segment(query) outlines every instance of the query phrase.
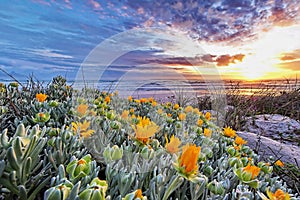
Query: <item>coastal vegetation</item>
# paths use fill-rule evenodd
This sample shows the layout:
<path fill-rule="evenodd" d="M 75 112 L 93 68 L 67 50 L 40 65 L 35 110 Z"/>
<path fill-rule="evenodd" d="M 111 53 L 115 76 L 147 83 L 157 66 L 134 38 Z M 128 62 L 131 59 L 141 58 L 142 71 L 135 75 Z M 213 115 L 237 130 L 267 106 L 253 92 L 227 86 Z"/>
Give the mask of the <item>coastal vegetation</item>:
<path fill-rule="evenodd" d="M 277 174 L 289 170 L 299 179 L 299 166 L 292 166 L 277 159 L 268 161 L 260 160 L 254 150 L 247 146 L 247 141 L 236 133 L 245 117 L 264 112 L 268 112 L 284 114 L 299 120 L 299 89 L 278 95 L 256 96 L 256 101 L 251 101 L 252 96 L 228 95 L 228 104 L 234 106 L 232 113 L 226 116 L 224 127 L 217 126 L 214 116 L 208 111 L 210 103 L 206 105 L 199 99 L 198 107 L 169 102 L 160 103 L 153 98 L 134 98 L 130 96 L 126 99 L 119 97 L 117 91 L 112 92 L 100 91 L 96 89 L 74 90 L 62 76 L 56 77 L 47 85 L 30 80 L 22 86 L 16 82 L 0 85 L 0 199 L 122 199 L 126 200 L 137 199 L 282 199 L 299 199 L 299 188 L 294 185 L 289 185 Z M 255 109 L 249 106 L 249 102 L 254 102 Z M 268 105 L 262 101 L 269 101 Z"/>

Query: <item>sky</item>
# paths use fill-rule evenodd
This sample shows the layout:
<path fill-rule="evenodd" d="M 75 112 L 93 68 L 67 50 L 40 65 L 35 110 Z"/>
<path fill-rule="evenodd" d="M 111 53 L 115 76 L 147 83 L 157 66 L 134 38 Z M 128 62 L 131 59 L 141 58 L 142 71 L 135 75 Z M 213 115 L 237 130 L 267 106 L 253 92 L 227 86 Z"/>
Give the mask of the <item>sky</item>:
<path fill-rule="evenodd" d="M 8 73 L 19 79 L 23 79 L 32 75 L 40 80 L 47 80 L 58 75 L 62 75 L 71 80 L 78 78 L 84 69 L 86 78 L 109 80 L 134 78 L 142 80 L 146 77 L 153 79 L 158 78 L 162 79 L 183 77 L 187 79 L 200 80 L 203 76 L 207 78 L 220 77 L 224 79 L 231 79 L 250 80 L 295 78 L 300 75 L 300 1 L 294 0 L 185 0 L 90 0 L 81 1 L 63 0 L 58 1 L 52 0 L 0 0 L 0 81 L 11 79 L 3 71 Z"/>

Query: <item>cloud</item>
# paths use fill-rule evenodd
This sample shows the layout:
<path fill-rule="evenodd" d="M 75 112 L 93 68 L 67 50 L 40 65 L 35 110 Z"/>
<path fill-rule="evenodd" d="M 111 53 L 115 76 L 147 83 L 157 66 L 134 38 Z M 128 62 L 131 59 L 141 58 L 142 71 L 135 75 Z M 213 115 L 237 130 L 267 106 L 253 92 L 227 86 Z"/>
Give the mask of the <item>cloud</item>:
<path fill-rule="evenodd" d="M 34 53 L 34 54 L 46 57 L 56 58 L 71 59 L 74 57 L 72 56 L 71 56 L 59 53 L 52 50 L 46 49 L 32 49 L 32 53 Z"/>
<path fill-rule="evenodd" d="M 242 62 L 245 56 L 244 54 L 240 54 L 230 55 L 229 54 L 225 55 L 221 55 L 217 56 L 218 55 L 205 54 L 205 55 L 193 57 L 165 57 L 147 60 L 150 63 L 155 63 L 164 65 L 175 66 L 179 65 L 186 66 L 206 66 L 207 63 L 214 64 L 218 66 L 229 66 L 230 64 L 234 64 L 238 62 Z"/>
<path fill-rule="evenodd" d="M 293 61 L 281 63 L 277 65 L 279 67 L 285 69 L 287 69 L 295 71 L 295 72 L 298 71 L 300 72 L 300 60 L 295 60 L 297 61 Z"/>
<path fill-rule="evenodd" d="M 273 26 L 285 26 L 297 23 L 300 18 L 300 2 L 297 0 L 283 1 L 284 0 L 268 1 L 242 0 L 228 0 L 206 1 L 187 1 L 183 0 L 173 1 L 166 0 L 156 1 L 146 1 L 132 0 L 127 3 L 136 10 L 138 10 L 141 17 L 145 17 L 146 22 L 145 25 L 160 26 L 163 24 L 167 27 L 177 28 L 178 29 L 189 33 L 191 37 L 203 41 L 209 41 L 213 42 L 220 41 L 226 41 L 231 42 L 247 40 L 249 38 L 254 38 L 259 31 L 257 29 L 264 29 L 266 30 Z M 156 20 L 147 21 L 150 19 L 154 19 Z"/>
<path fill-rule="evenodd" d="M 298 49 L 292 52 L 282 53 L 279 58 L 281 61 L 291 61 L 295 60 L 300 59 L 300 49 Z"/>
<path fill-rule="evenodd" d="M 228 55 L 223 55 L 216 57 L 215 61 L 218 67 L 219 66 L 229 66 L 229 64 L 234 64 L 238 62 L 242 62 L 244 57 L 246 56 L 243 54 L 239 54 L 233 55 L 231 56 L 227 54 Z"/>
<path fill-rule="evenodd" d="M 98 10 L 102 10 L 101 4 L 98 2 L 94 0 L 89 0 L 88 3 L 89 4 L 94 8 L 92 9 Z"/>
<path fill-rule="evenodd" d="M 300 49 L 297 49 L 291 52 L 282 53 L 279 58 L 281 62 L 277 65 L 280 68 L 292 70 L 296 71 L 300 71 Z"/>

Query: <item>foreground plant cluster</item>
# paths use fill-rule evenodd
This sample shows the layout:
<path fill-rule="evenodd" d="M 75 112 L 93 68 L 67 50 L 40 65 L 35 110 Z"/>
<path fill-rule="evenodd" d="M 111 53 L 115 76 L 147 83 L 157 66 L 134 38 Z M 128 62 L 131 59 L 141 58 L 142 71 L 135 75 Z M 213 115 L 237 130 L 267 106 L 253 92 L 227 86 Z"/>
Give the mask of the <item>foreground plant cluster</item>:
<path fill-rule="evenodd" d="M 1 122 L 0 145 L 0 199 L 70 199 L 122 199 L 126 200 L 141 199 L 261 199 L 300 199 L 298 194 L 288 188 L 285 183 L 272 173 L 273 165 L 283 166 L 280 161 L 272 163 L 259 162 L 258 157 L 247 145 L 247 141 L 237 135 L 235 131 L 229 127 L 222 129 L 213 123 L 214 119 L 209 112 L 203 113 L 191 106 L 181 107 L 177 104 L 166 103 L 162 104 L 157 103 L 154 98 L 128 99 L 120 98 L 117 93 L 108 93 L 90 89 L 81 91 L 74 91 L 62 77 L 56 77 L 46 88 L 32 82 L 22 88 L 16 82 L 8 85 L 0 84 L 0 118 Z"/>

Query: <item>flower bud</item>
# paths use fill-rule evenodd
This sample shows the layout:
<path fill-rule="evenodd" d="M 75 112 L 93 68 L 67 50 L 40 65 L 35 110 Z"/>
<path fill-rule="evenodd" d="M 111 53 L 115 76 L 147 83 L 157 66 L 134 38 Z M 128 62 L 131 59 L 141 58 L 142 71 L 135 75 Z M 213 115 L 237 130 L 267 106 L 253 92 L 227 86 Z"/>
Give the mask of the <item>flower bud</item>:
<path fill-rule="evenodd" d="M 123 148 L 120 148 L 116 145 L 113 146 L 111 152 L 112 150 L 111 156 L 112 160 L 118 160 L 122 158 L 123 154 Z"/>
<path fill-rule="evenodd" d="M 106 191 L 108 187 L 108 186 L 106 182 L 107 181 L 103 181 L 98 178 L 94 178 L 91 182 L 87 189 L 83 190 L 79 195 L 79 199 L 86 200 L 105 200 Z"/>
<path fill-rule="evenodd" d="M 215 194 L 220 195 L 222 195 L 225 191 L 225 190 L 222 185 L 222 184 L 214 180 L 215 181 L 210 182 L 207 186 L 208 189 Z"/>
<path fill-rule="evenodd" d="M 60 104 L 56 101 L 50 100 L 52 101 L 49 101 L 48 105 L 51 107 L 56 107 Z"/>
<path fill-rule="evenodd" d="M 234 148 L 235 147 L 229 147 L 227 150 L 227 152 L 229 155 L 233 157 L 234 155 L 235 157 L 236 151 Z"/>
<path fill-rule="evenodd" d="M 70 181 L 66 180 L 65 179 L 65 183 L 57 185 L 57 186 L 49 188 L 44 194 L 44 199 L 47 200 L 66 200 L 68 197 L 72 188 L 73 188 L 73 184 Z"/>
<path fill-rule="evenodd" d="M 203 170 L 205 175 L 207 176 L 211 176 L 213 172 L 213 168 L 210 166 L 206 166 L 208 167 L 204 168 L 204 170 Z"/>
<path fill-rule="evenodd" d="M 88 154 L 79 160 L 75 159 L 74 159 L 67 165 L 66 172 L 70 175 L 70 179 L 72 180 L 78 178 L 83 177 L 89 174 L 91 169 L 91 165 L 90 167 L 91 161 L 91 156 Z"/>
<path fill-rule="evenodd" d="M 112 121 L 110 124 L 110 126 L 111 128 L 116 130 L 120 129 L 120 123 L 117 121 Z"/>

